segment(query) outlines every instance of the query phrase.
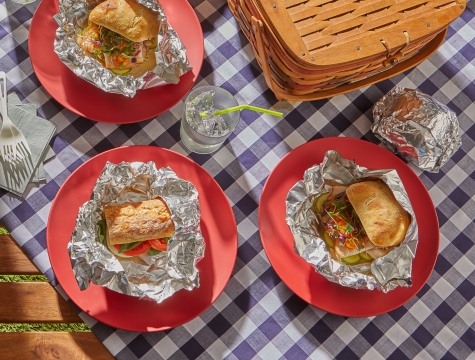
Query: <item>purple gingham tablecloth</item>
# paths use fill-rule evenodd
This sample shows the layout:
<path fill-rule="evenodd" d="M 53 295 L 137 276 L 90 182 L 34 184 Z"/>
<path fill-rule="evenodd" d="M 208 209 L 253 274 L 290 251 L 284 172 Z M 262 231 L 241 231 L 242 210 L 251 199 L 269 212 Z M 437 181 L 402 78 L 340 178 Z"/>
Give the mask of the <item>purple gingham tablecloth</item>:
<path fill-rule="evenodd" d="M 187 155 L 206 169 L 217 181 L 228 196 L 236 218 L 239 236 L 238 256 L 232 276 L 222 295 L 204 314 L 184 325 L 168 331 L 153 333 L 136 333 L 117 330 L 100 323 L 83 313 L 79 315 L 117 359 L 201 358 L 206 359 L 306 359 L 390 359 L 475 359 L 475 222 L 475 1 L 469 2 L 462 16 L 451 24 L 446 41 L 432 57 L 410 71 L 370 87 L 326 100 L 310 102 L 278 102 L 267 87 L 250 45 L 238 28 L 225 0 L 190 0 L 202 24 L 205 37 L 205 59 L 197 85 L 214 84 L 225 88 L 236 95 L 239 102 L 286 111 L 285 119 L 279 119 L 248 112 L 242 113 L 242 120 L 228 143 L 212 156 L 191 154 L 179 140 L 179 123 L 183 102 L 153 120 L 119 126 L 94 122 L 78 116 L 59 105 L 41 86 L 32 69 L 28 54 L 28 31 L 32 15 L 39 2 L 20 7 L 10 1 L 0 0 L 0 69 L 7 73 L 9 87 L 29 102 L 38 106 L 40 115 L 59 126 L 53 146 L 57 156 L 45 166 L 47 177 L 46 184 L 30 188 L 25 201 L 0 190 L 0 220 L 43 272 L 55 283 L 46 248 L 45 231 L 49 209 L 57 191 L 72 171 L 89 158 L 103 151 L 124 145 L 139 144 L 159 145 Z M 318 137 L 343 136 L 360 138 L 379 143 L 370 131 L 373 104 L 397 84 L 417 89 L 434 97 L 457 112 L 463 145 L 438 174 L 431 174 L 414 169 L 427 188 L 435 204 L 440 225 L 440 250 L 435 269 L 427 283 L 417 295 L 402 307 L 383 315 L 369 318 L 346 318 L 329 314 L 302 301 L 283 284 L 271 267 L 263 249 L 257 226 L 257 209 L 262 188 L 269 173 L 283 156 L 301 144 Z"/>

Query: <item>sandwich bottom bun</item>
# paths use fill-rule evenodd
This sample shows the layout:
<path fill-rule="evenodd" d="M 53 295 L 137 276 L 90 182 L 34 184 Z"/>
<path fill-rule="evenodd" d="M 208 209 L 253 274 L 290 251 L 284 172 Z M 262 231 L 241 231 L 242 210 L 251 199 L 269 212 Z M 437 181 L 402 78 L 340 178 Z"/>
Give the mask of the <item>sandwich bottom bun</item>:
<path fill-rule="evenodd" d="M 142 76 L 148 72 L 148 71 L 152 71 L 156 66 L 157 65 L 154 50 L 150 50 L 149 55 L 148 53 L 148 58 L 139 66 L 132 68 L 131 71 L 124 75 L 125 76 L 133 76 L 134 78 L 138 78 Z"/>
<path fill-rule="evenodd" d="M 132 258 L 132 256 L 125 255 L 121 253 L 119 253 L 117 249 L 111 244 L 110 243 L 108 233 L 106 236 L 106 240 L 108 248 L 111 253 L 117 257 L 122 258 Z"/>
<path fill-rule="evenodd" d="M 138 78 L 142 76 L 148 72 L 153 70 L 156 66 L 156 60 L 155 55 L 153 50 L 151 50 L 149 54 L 147 59 L 140 65 L 131 69 L 131 71 L 123 75 L 124 76 L 133 76 L 134 78 Z M 94 55 L 86 51 L 83 51 L 85 55 L 94 59 L 95 59 Z M 115 74 L 110 70 L 112 69 L 108 69 L 112 73 L 117 76 L 117 74 Z"/>

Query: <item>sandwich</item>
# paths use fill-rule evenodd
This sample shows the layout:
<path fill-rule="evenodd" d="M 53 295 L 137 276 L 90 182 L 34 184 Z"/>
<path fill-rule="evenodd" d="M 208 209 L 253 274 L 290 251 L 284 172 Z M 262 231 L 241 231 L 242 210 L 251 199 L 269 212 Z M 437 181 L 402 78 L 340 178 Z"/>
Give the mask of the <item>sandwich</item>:
<path fill-rule="evenodd" d="M 77 42 L 85 54 L 97 60 L 106 68 L 118 75 L 131 75 L 137 78 L 155 67 L 155 58 L 153 51 L 157 45 L 157 37 L 161 25 L 157 13 L 134 0 L 106 0 L 98 5 L 90 12 L 87 25 L 77 36 Z"/>
<path fill-rule="evenodd" d="M 145 254 L 154 255 L 162 251 L 166 251 L 168 241 L 175 231 L 175 226 L 169 209 L 166 203 L 160 198 L 133 203 L 117 204 L 112 204 L 104 206 L 104 218 L 99 225 L 99 233 L 103 234 L 104 238 L 99 240 L 104 243 L 114 255 L 122 257 L 130 257 Z"/>
<path fill-rule="evenodd" d="M 355 264 L 363 262 L 370 262 L 385 255 L 404 240 L 411 221 L 411 216 L 396 199 L 392 191 L 384 182 L 377 180 L 369 180 L 355 183 L 347 187 L 338 186 L 333 188 L 332 192 L 320 195 L 317 199 L 316 206 L 322 226 L 320 228 L 321 235 L 329 249 L 330 254 L 337 260 L 347 264 Z"/>

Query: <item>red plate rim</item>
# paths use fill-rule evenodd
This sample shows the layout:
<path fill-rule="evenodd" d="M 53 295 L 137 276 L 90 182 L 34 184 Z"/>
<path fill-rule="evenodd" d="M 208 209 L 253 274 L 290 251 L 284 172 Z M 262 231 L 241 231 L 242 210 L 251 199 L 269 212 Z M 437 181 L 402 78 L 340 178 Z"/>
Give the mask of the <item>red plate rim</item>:
<path fill-rule="evenodd" d="M 78 115 L 94 121 L 116 124 L 122 124 L 133 123 L 151 119 L 170 109 L 186 96 L 195 83 L 202 66 L 204 51 L 204 38 L 200 23 L 192 6 L 185 0 L 164 0 L 160 1 L 171 24 L 180 37 L 188 51 L 187 55 L 193 69 L 181 76 L 179 84 L 170 84 L 138 91 L 134 98 L 129 98 L 124 95 L 109 93 L 102 90 L 75 75 L 67 66 L 63 64 L 55 52 L 53 46 L 55 32 L 58 27 L 52 16 L 59 12 L 57 0 L 43 0 L 36 10 L 31 21 L 28 45 L 31 63 L 36 76 L 47 92 L 61 105 Z M 185 21 L 179 21 L 180 17 L 186 17 Z"/>
<path fill-rule="evenodd" d="M 113 327 L 130 331 L 148 332 L 167 330 L 181 325 L 197 317 L 210 307 L 223 291 L 232 274 L 237 255 L 237 227 L 232 209 L 226 196 L 216 181 L 200 166 L 190 159 L 174 151 L 152 146 L 126 146 L 102 152 L 82 164 L 69 176 L 58 191 L 50 210 L 46 232 L 46 242 L 52 268 L 60 285 L 71 300 L 83 311 L 101 322 Z M 76 222 L 79 206 L 88 201 L 95 182 L 106 161 L 118 163 L 118 158 L 128 161 L 151 161 L 155 158 L 157 162 L 169 159 L 174 164 L 157 164 L 157 167 L 169 166 L 176 172 L 178 177 L 188 180 L 194 178 L 192 182 L 198 190 L 200 205 L 202 211 L 201 228 L 206 244 L 205 256 L 197 265 L 200 272 L 200 287 L 190 291 L 180 290 L 159 304 L 118 293 L 92 283 L 87 290 L 80 291 L 72 271 L 67 246 Z M 174 321 L 163 325 L 161 317 L 170 317 Z M 225 230 L 216 227 L 226 223 Z M 68 205 L 67 209 L 61 208 L 65 201 Z M 75 186 L 81 182 L 88 183 L 82 186 Z M 139 159 L 133 159 L 137 154 L 141 154 Z M 211 195 L 213 199 L 213 204 L 208 200 Z M 211 207 L 216 210 L 215 214 L 210 211 Z"/>
<path fill-rule="evenodd" d="M 366 317 L 384 314 L 403 305 L 416 295 L 427 281 L 435 265 L 439 247 L 439 229 L 437 215 L 431 198 L 424 185 L 415 172 L 405 163 L 391 152 L 375 144 L 360 139 L 341 137 L 332 137 L 314 140 L 301 145 L 284 156 L 271 172 L 263 188 L 258 215 L 259 230 L 264 249 L 271 264 L 280 278 L 295 294 L 308 303 L 330 313 L 348 317 Z M 345 287 L 329 281 L 314 270 L 314 266 L 308 263 L 293 251 L 293 236 L 285 220 L 285 199 L 289 190 L 298 181 L 302 180 L 304 171 L 313 165 L 321 163 L 323 155 L 327 150 L 336 150 L 345 158 L 355 159 L 357 165 L 373 168 L 389 168 L 387 167 L 371 167 L 368 163 L 381 161 L 381 158 L 391 159 L 391 167 L 397 170 L 409 196 L 418 222 L 419 232 L 418 248 L 413 263 L 413 286 L 406 288 L 399 287 L 385 294 L 377 290 L 355 289 Z M 352 306 L 347 308 L 338 305 L 339 299 L 351 299 Z M 372 160 L 367 157 L 369 150 L 378 160 Z M 289 179 L 282 178 L 281 174 L 290 174 Z M 427 234 L 428 229 L 438 229 Z M 429 240 L 428 235 L 435 237 Z M 285 173 L 280 174 L 283 170 L 285 166 Z M 430 224 L 425 221 L 429 218 Z M 422 225 L 420 219 L 424 219 Z"/>

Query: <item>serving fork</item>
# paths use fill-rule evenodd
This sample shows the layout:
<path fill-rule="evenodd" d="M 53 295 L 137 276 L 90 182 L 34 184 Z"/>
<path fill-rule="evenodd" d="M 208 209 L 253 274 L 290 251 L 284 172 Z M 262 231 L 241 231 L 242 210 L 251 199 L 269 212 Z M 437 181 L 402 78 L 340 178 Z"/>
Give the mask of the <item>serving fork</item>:
<path fill-rule="evenodd" d="M 11 121 L 8 116 L 7 103 L 7 96 L 6 75 L 4 72 L 0 72 L 0 80 L 3 84 L 0 88 L 1 104 L 1 111 L 3 123 L 0 132 L 0 153 L 4 161 L 7 161 L 13 164 L 23 160 L 26 157 L 31 155 L 31 151 L 25 138 L 21 132 Z"/>

